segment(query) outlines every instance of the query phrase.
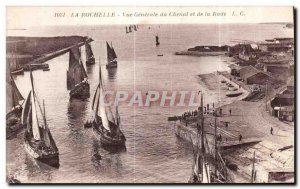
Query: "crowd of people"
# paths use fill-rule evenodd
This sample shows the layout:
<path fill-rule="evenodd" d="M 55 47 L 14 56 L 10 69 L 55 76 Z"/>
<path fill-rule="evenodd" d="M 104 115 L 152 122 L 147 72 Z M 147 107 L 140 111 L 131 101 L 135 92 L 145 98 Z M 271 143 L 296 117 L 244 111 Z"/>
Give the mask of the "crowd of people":
<path fill-rule="evenodd" d="M 197 107 L 199 108 L 196 110 L 189 111 L 185 112 L 180 116 L 178 117 L 180 121 L 184 123 L 186 127 L 187 126 L 188 126 L 190 120 L 193 118 L 197 117 L 201 115 L 201 107 Z M 222 108 L 215 109 L 214 103 L 212 103 L 212 109 L 210 109 L 210 104 L 207 104 L 207 105 L 203 107 L 203 114 L 213 114 L 211 115 L 216 116 L 220 117 L 224 115 L 225 115 Z M 220 133 L 217 137 L 217 141 L 223 142 L 222 141 L 222 136 Z M 243 141 L 242 140 L 242 136 L 243 135 L 239 134 L 238 139 L 239 142 Z M 228 111 L 228 115 L 230 116 L 232 115 L 232 111 L 231 107 Z M 227 130 L 229 123 L 229 122 L 224 122 L 224 125 Z M 226 143 L 227 142 L 227 138 L 225 138 Z M 271 132 L 272 134 L 272 131 Z"/>

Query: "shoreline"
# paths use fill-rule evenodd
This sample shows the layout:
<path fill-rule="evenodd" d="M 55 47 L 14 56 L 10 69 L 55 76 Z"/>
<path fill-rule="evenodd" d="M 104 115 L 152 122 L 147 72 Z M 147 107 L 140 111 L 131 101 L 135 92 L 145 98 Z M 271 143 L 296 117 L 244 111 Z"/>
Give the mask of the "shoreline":
<path fill-rule="evenodd" d="M 226 55 L 227 52 L 219 51 L 221 52 L 207 52 L 191 51 L 179 51 L 174 53 L 176 54 L 174 55 L 180 55 L 195 56 L 219 56 Z"/>
<path fill-rule="evenodd" d="M 203 74 L 197 75 L 201 84 L 206 88 L 212 92 L 216 92 L 216 91 L 221 89 L 222 91 L 221 95 L 222 94 L 224 94 L 222 101 L 224 103 L 215 103 L 215 107 L 217 108 L 221 108 L 223 106 L 243 100 L 250 96 L 251 92 L 249 88 L 244 86 L 243 84 L 238 83 L 237 84 L 235 80 L 230 81 L 230 80 L 227 76 L 226 72 L 212 72 L 214 73 Z M 225 93 L 225 88 L 229 88 L 226 85 L 221 83 L 222 80 L 232 84 L 235 87 L 240 91 L 244 93 L 237 97 L 225 97 L 226 91 Z M 238 87 L 241 86 L 240 88 Z"/>
<path fill-rule="evenodd" d="M 290 136 L 288 142 L 286 142 L 285 136 L 289 136 L 293 129 L 292 127 L 286 128 L 287 127 L 286 123 L 277 121 L 264 110 L 264 100 L 260 100 L 256 102 L 248 101 L 244 100 L 249 96 L 251 96 L 251 89 L 246 85 L 232 79 L 231 84 L 235 86 L 241 86 L 241 88 L 244 92 L 241 96 L 223 103 L 215 107 L 216 111 L 222 108 L 223 112 L 221 116 L 217 116 L 217 133 L 222 135 L 223 141 L 218 145 L 220 149 L 227 145 L 227 150 L 223 151 L 224 158 L 228 163 L 232 163 L 238 166 L 238 170 L 233 172 L 236 181 L 243 182 L 250 182 L 253 158 L 253 153 L 256 152 L 256 167 L 258 178 L 257 182 L 268 182 L 268 173 L 273 171 L 280 170 L 288 173 L 293 172 L 294 147 L 291 148 L 284 151 L 278 151 L 278 149 L 293 145 L 295 139 Z M 182 122 L 178 122 L 174 123 L 174 129 L 176 136 L 191 143 L 191 141 L 195 147 L 197 142 L 197 132 L 195 120 L 191 120 L 187 126 Z M 198 75 L 200 81 L 208 90 L 213 90 L 218 86 L 220 86 L 220 80 L 230 81 L 230 75 L 226 72 L 218 73 L 213 73 Z M 213 132 L 213 121 L 205 121 L 205 129 L 207 133 Z M 246 144 L 239 144 L 238 139 L 240 133 L 243 137 L 242 141 Z M 277 134 L 275 135 L 271 135 L 269 129 L 273 127 Z M 227 110 L 232 110 L 232 114 L 230 116 Z M 226 122 L 230 125 L 226 127 L 224 124 Z M 213 145 L 213 139 L 209 139 L 211 140 L 210 144 Z"/>

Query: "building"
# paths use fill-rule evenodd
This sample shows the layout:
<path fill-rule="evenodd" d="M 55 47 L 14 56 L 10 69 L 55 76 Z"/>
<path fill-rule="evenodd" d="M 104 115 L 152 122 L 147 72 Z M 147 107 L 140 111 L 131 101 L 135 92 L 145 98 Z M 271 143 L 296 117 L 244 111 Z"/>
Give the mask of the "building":
<path fill-rule="evenodd" d="M 261 50 L 263 52 L 287 52 L 292 50 L 293 49 L 292 45 L 287 44 L 275 43 L 260 43 L 258 46 L 260 51 Z"/>
<path fill-rule="evenodd" d="M 245 45 L 241 45 L 241 47 L 240 51 L 238 55 L 239 59 L 243 60 L 244 61 L 255 61 L 256 59 L 256 54 L 254 53 L 255 51 L 250 44 L 243 44 Z"/>
<path fill-rule="evenodd" d="M 294 38 L 274 38 L 275 42 L 277 43 L 284 44 L 288 44 L 293 45 L 294 43 Z"/>
<path fill-rule="evenodd" d="M 285 90 L 284 89 L 283 94 L 294 94 L 294 86 L 295 82 L 294 84 L 295 80 L 294 82 L 294 76 L 293 76 L 289 78 L 287 82 L 287 86 Z"/>
<path fill-rule="evenodd" d="M 263 56 L 258 59 L 258 64 L 262 65 L 264 73 L 265 72 L 273 73 L 271 74 L 278 80 L 280 80 L 285 81 L 287 77 L 288 77 L 290 72 L 291 66 L 293 63 L 293 58 L 288 56 L 270 55 L 266 56 Z"/>
<path fill-rule="evenodd" d="M 294 106 L 282 106 L 284 107 L 279 107 L 278 112 L 278 119 L 284 121 L 288 121 L 293 122 L 294 120 Z"/>
<path fill-rule="evenodd" d="M 276 94 L 276 96 L 271 100 L 272 114 L 273 116 L 277 117 L 281 120 L 288 121 L 294 121 L 294 94 L 285 94 L 281 93 L 283 94 Z"/>
<path fill-rule="evenodd" d="M 264 85 L 267 83 L 265 82 L 271 79 L 271 78 L 268 74 L 259 70 L 252 66 L 246 66 L 242 68 L 239 71 L 240 78 L 247 84 L 253 84 Z"/>
<path fill-rule="evenodd" d="M 239 70 L 242 68 L 238 65 L 234 64 L 230 64 L 228 67 L 230 68 L 230 74 L 234 76 L 239 76 Z"/>
<path fill-rule="evenodd" d="M 265 40 L 266 42 L 260 43 L 258 44 L 258 48 L 261 52 L 265 52 L 282 53 L 290 53 L 292 56 L 294 53 L 294 38 L 275 38 L 273 39 L 269 39 Z"/>

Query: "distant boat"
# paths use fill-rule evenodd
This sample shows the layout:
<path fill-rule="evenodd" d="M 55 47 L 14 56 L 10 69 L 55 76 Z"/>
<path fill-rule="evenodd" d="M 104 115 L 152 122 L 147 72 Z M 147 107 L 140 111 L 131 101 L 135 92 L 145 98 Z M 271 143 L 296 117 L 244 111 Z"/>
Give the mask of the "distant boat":
<path fill-rule="evenodd" d="M 23 128 L 23 126 L 21 122 L 21 116 L 23 108 L 22 107 L 23 102 L 24 104 L 24 99 L 22 95 L 18 89 L 9 71 L 10 69 L 8 64 L 6 70 L 7 68 L 6 88 L 6 102 L 7 100 L 6 107 L 6 138 L 10 138 L 12 135 L 16 134 L 16 132 Z"/>
<path fill-rule="evenodd" d="M 50 68 L 43 68 L 43 71 L 50 71 Z"/>
<path fill-rule="evenodd" d="M 155 38 L 156 40 L 156 46 L 160 45 L 159 38 L 157 34 Z"/>
<path fill-rule="evenodd" d="M 38 160 L 51 166 L 58 168 L 59 166 L 59 152 L 48 126 L 46 119 L 45 105 L 40 103 L 37 97 L 36 91 L 35 90 L 32 72 L 30 72 L 31 85 L 31 89 L 26 100 L 22 116 L 22 123 L 26 126 L 25 135 L 24 133 L 25 148 L 28 154 L 37 160 Z M 42 108 L 43 105 L 43 110 Z"/>
<path fill-rule="evenodd" d="M 87 65 L 91 65 L 95 64 L 95 60 L 94 55 L 92 51 L 91 45 L 87 42 L 85 42 L 85 46 L 86 58 L 86 65 L 89 66 Z"/>
<path fill-rule="evenodd" d="M 112 48 L 112 43 L 111 46 L 106 42 L 107 50 L 107 62 L 106 66 L 107 70 L 109 68 L 116 68 L 117 66 L 117 56 L 113 47 Z"/>
<path fill-rule="evenodd" d="M 132 28 L 131 27 L 133 26 L 130 25 L 128 29 L 129 29 L 129 32 L 132 32 Z"/>
<path fill-rule="evenodd" d="M 135 31 L 137 31 L 137 29 L 136 25 L 133 25 Z"/>
<path fill-rule="evenodd" d="M 127 26 L 126 27 L 126 34 L 129 33 Z"/>
<path fill-rule="evenodd" d="M 107 102 L 106 98 L 101 95 L 103 95 L 105 90 L 104 89 L 101 71 L 101 65 L 99 65 L 99 83 L 93 98 L 92 107 L 94 114 L 94 119 L 92 122 L 93 131 L 95 136 L 100 142 L 103 146 L 108 146 L 112 147 L 112 146 L 116 147 L 125 146 L 125 143 L 126 139 L 124 135 L 120 129 L 120 117 L 118 111 L 118 107 L 116 107 L 116 112 L 114 116 L 112 112 L 110 106 L 106 106 L 100 101 Z"/>
<path fill-rule="evenodd" d="M 241 95 L 242 94 L 244 93 L 239 91 L 238 91 L 235 91 L 231 92 L 227 92 L 226 95 L 228 97 L 236 97 Z"/>
<path fill-rule="evenodd" d="M 228 90 L 231 91 L 237 91 L 238 89 L 237 88 L 232 86 L 233 87 L 228 87 Z"/>
<path fill-rule="evenodd" d="M 84 99 L 89 97 L 90 95 L 89 88 L 89 84 L 87 79 L 88 77 L 86 73 L 85 69 L 82 63 L 81 58 L 80 50 L 78 46 L 72 47 L 69 53 L 69 67 L 67 73 L 67 89 L 70 90 L 70 97 L 73 98 Z"/>

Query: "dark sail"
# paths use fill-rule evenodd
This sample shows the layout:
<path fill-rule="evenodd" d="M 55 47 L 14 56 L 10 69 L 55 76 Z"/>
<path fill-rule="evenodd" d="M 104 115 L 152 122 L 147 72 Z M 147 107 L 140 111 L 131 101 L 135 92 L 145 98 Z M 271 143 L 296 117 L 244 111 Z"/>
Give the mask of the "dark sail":
<path fill-rule="evenodd" d="M 158 35 L 156 35 L 155 39 L 156 37 L 156 45 L 159 45 L 160 44 Z"/>
<path fill-rule="evenodd" d="M 126 33 L 128 33 L 128 29 L 126 25 Z"/>
<path fill-rule="evenodd" d="M 22 124 L 25 125 L 26 125 L 27 121 L 28 121 L 29 116 L 32 116 L 30 115 L 31 109 L 31 91 L 30 91 L 26 100 L 24 108 L 22 114 Z M 29 124 L 27 128 L 30 129 Z"/>
<path fill-rule="evenodd" d="M 108 63 L 109 63 L 115 59 L 116 57 L 115 53 L 114 52 L 114 51 L 106 41 L 107 49 L 107 59 Z"/>
<path fill-rule="evenodd" d="M 67 86 L 68 90 L 73 88 L 76 85 L 80 83 L 86 78 L 87 78 L 87 75 L 81 60 L 79 48 L 78 47 L 74 47 L 70 50 L 69 61 L 69 68 L 67 72 Z"/>
<path fill-rule="evenodd" d="M 86 55 L 86 59 L 89 59 L 94 57 L 94 55 L 92 51 L 91 46 L 90 44 L 86 42 L 85 45 Z"/>
<path fill-rule="evenodd" d="M 133 25 L 135 31 L 137 31 L 136 25 Z"/>
<path fill-rule="evenodd" d="M 20 101 L 24 100 L 23 96 L 22 95 L 18 89 L 14 81 L 14 80 L 10 74 L 10 65 L 8 62 L 6 69 L 7 70 L 6 75 L 6 97 L 7 101 L 6 108 L 7 113 L 11 111 L 12 109 L 13 108 L 19 105 L 20 105 Z"/>
<path fill-rule="evenodd" d="M 78 63 L 80 58 L 80 54 L 79 49 L 78 47 L 74 47 L 70 49 L 69 58 L 69 70 L 73 69 Z"/>
<path fill-rule="evenodd" d="M 112 54 L 114 59 L 118 58 L 117 57 L 117 56 L 113 47 L 112 48 Z"/>
<path fill-rule="evenodd" d="M 18 89 L 12 77 L 11 77 L 12 93 L 12 97 L 14 105 L 13 103 L 14 107 L 15 106 L 19 105 L 19 103 L 21 100 L 25 100 L 24 99 L 22 95 Z"/>
<path fill-rule="evenodd" d="M 132 32 L 131 28 L 131 24 L 129 27 L 129 32 Z"/>

